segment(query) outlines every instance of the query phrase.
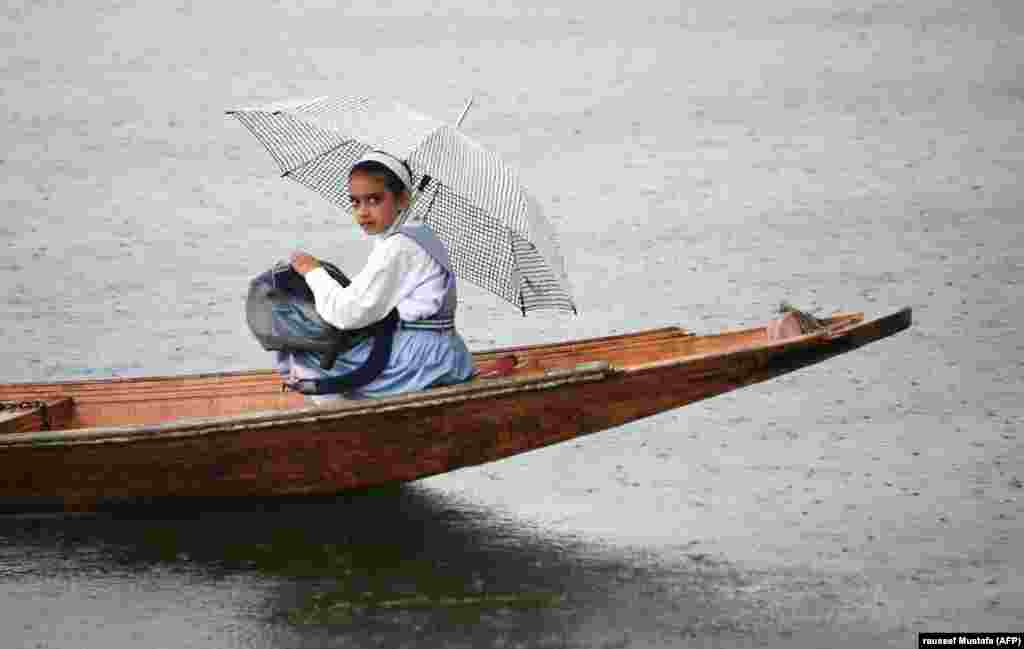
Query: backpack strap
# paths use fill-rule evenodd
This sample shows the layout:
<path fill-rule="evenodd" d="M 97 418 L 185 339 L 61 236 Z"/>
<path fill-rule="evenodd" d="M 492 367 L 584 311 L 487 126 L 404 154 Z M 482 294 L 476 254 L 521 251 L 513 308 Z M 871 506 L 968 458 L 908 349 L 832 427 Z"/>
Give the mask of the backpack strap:
<path fill-rule="evenodd" d="M 302 379 L 285 385 L 289 388 L 306 395 L 321 395 L 337 393 L 364 386 L 376 379 L 387 365 L 392 351 L 394 335 L 399 319 L 397 309 L 393 309 L 385 318 L 367 327 L 371 331 L 373 338 L 371 351 L 364 363 L 350 372 L 339 376 L 314 379 Z M 334 365 L 334 359 L 331 359 L 330 366 Z"/>

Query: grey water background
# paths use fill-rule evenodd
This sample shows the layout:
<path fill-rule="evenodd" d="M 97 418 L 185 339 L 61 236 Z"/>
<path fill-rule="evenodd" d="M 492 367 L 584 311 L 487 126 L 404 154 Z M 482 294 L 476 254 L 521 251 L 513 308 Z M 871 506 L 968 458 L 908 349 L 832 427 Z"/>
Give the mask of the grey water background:
<path fill-rule="evenodd" d="M 787 0 L 773 3 L 721 1 L 680 3 L 285 3 L 11 2 L 0 13 L 3 211 L 0 217 L 0 378 L 13 381 L 266 367 L 267 359 L 246 333 L 242 309 L 246 280 L 297 247 L 357 270 L 368 247 L 344 214 L 278 177 L 264 151 L 223 109 L 287 97 L 352 92 L 396 96 L 428 114 L 456 117 L 469 94 L 477 98 L 463 129 L 518 167 L 559 231 L 581 314 L 522 317 L 495 298 L 465 285 L 458 325 L 474 350 L 676 325 L 702 333 L 767 320 L 783 298 L 817 313 L 861 309 L 874 316 L 912 305 L 916 323 L 909 332 L 796 374 L 594 436 L 409 485 L 321 500 L 0 517 L 0 647 L 396 647 L 911 646 L 918 631 L 1020 629 L 1024 623 L 1024 559 L 1021 555 L 1021 322 L 1024 8 L 1017 2 Z"/>

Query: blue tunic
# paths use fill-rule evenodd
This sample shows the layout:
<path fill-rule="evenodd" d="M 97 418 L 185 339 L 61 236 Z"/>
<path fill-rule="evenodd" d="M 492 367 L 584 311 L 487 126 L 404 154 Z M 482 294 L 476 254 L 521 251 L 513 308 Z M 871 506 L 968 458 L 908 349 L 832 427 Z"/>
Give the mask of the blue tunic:
<path fill-rule="evenodd" d="M 309 397 L 316 403 L 342 398 L 355 399 L 384 396 L 420 390 L 430 387 L 462 382 L 471 378 L 475 370 L 472 356 L 462 338 L 454 328 L 453 323 L 457 301 L 456 282 L 445 247 L 429 227 L 423 224 L 404 225 L 395 231 L 410 237 L 428 253 L 447 274 L 446 294 L 441 309 L 430 318 L 412 323 L 401 322 L 395 332 L 392 350 L 388 363 L 379 376 L 367 385 L 338 394 Z M 367 359 L 373 340 L 366 340 L 339 356 L 334 366 L 326 371 L 319 367 L 319 355 L 309 352 L 275 352 L 277 370 L 286 376 L 291 374 L 299 378 L 320 378 L 344 375 L 358 367 Z M 293 313 L 292 324 L 300 331 L 304 326 L 302 314 Z"/>

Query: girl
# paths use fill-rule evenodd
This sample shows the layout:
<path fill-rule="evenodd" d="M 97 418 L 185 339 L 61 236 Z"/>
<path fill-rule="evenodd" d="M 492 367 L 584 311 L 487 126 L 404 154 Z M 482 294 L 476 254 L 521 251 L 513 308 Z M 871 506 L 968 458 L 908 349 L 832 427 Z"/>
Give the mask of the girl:
<path fill-rule="evenodd" d="M 445 246 L 425 223 L 406 223 L 412 188 L 412 175 L 406 163 L 387 153 L 374 150 L 353 165 L 348 181 L 354 220 L 375 242 L 365 267 L 345 289 L 311 256 L 302 251 L 291 254 L 291 266 L 304 277 L 314 295 L 316 310 L 323 319 L 340 329 L 359 329 L 380 320 L 396 307 L 400 318 L 389 360 L 381 373 L 372 382 L 341 394 L 312 397 L 316 403 L 327 399 L 376 397 L 466 381 L 474 374 L 473 358 L 460 335 L 455 331 L 456 283 Z M 332 370 L 321 370 L 318 356 L 309 352 L 277 352 L 279 370 L 294 380 L 340 376 L 358 367 L 367 359 L 373 340 L 365 340 L 338 357 Z"/>

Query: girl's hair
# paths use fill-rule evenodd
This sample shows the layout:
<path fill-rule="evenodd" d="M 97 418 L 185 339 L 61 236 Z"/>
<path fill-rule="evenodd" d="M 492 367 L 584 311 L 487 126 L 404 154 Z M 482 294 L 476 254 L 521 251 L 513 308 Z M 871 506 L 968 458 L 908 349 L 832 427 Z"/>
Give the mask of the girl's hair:
<path fill-rule="evenodd" d="M 361 172 L 375 178 L 383 180 L 388 191 L 397 197 L 407 190 L 402 180 L 390 169 L 385 165 L 376 161 L 370 160 L 360 162 L 353 166 L 349 175 L 349 180 L 357 172 Z M 406 169 L 410 171 L 410 178 L 412 174 L 408 164 L 403 161 L 402 162 Z"/>

